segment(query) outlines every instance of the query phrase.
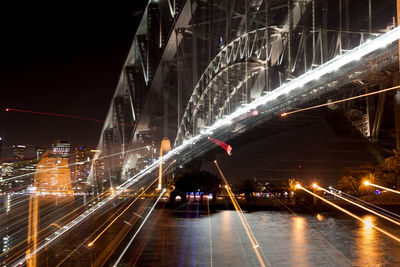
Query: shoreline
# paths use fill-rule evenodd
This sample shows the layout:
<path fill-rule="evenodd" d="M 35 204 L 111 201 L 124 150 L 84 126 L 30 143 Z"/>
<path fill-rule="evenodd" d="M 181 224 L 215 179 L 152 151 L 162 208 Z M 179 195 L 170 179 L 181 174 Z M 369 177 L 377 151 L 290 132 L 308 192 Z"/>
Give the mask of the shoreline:
<path fill-rule="evenodd" d="M 270 211 L 281 211 L 305 214 L 312 214 L 324 212 L 330 212 L 343 213 L 343 212 L 332 206 L 326 203 L 319 201 L 315 204 L 311 201 L 298 201 L 289 203 L 289 199 L 253 199 L 249 201 L 242 199 L 237 199 L 241 209 L 245 212 Z M 200 200 L 190 201 L 191 204 L 198 205 L 198 210 L 202 213 L 210 211 L 210 212 L 214 212 L 222 210 L 235 210 L 234 205 L 231 203 L 229 197 L 224 199 L 218 199 L 214 201 L 210 200 L 207 204 L 207 200 Z M 189 201 L 183 202 L 170 203 L 167 199 L 159 202 L 156 207 L 158 209 L 168 209 L 175 212 L 186 211 Z M 347 210 L 356 214 L 368 214 L 369 212 L 361 208 L 347 202 L 339 200 L 329 200 L 333 203 Z M 386 210 L 400 215 L 400 203 L 384 204 L 374 203 L 370 203 Z"/>

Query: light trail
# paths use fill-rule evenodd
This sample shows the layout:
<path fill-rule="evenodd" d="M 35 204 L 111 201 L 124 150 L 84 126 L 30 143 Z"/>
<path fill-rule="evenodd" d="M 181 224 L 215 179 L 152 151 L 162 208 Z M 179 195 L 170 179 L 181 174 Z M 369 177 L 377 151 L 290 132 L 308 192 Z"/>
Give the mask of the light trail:
<path fill-rule="evenodd" d="M 45 242 L 38 247 L 35 251 L 31 252 L 30 256 L 31 255 L 40 251 L 45 248 L 61 236 L 71 229 L 85 220 L 92 215 L 99 209 L 106 205 L 114 199 L 118 194 L 115 195 L 111 195 L 99 202 L 67 224 L 63 228 L 47 237 Z M 151 165 L 144 169 L 143 169 L 141 173 L 137 174 L 129 179 L 116 189 L 125 189 L 129 187 L 138 181 L 156 168 L 161 160 L 168 160 L 166 159 L 158 159 Z M 16 267 L 25 263 L 26 259 L 25 257 L 21 259 L 15 264 L 11 265 Z"/>
<path fill-rule="evenodd" d="M 89 247 L 93 245 L 104 233 L 108 228 L 112 226 L 112 224 L 128 210 L 143 194 L 159 179 L 157 177 L 153 182 L 142 191 L 142 193 L 137 196 L 132 203 L 125 208 L 118 216 L 114 218 L 114 220 L 110 222 L 108 226 L 100 233 L 99 233 L 93 241 L 88 244 Z M 163 171 L 162 175 L 173 165 L 176 161 L 174 161 Z"/>
<path fill-rule="evenodd" d="M 100 120 L 91 118 L 84 117 L 72 115 L 63 114 L 53 113 L 42 112 L 25 110 L 10 108 L 6 108 L 5 111 L 7 112 L 12 111 L 26 113 L 34 114 L 51 116 L 62 117 L 70 118 L 75 119 L 90 121 L 99 122 L 104 123 L 104 120 Z"/>
<path fill-rule="evenodd" d="M 70 257 L 81 247 L 87 243 L 95 234 L 98 231 L 114 216 L 124 208 L 123 206 L 122 206 L 108 218 L 88 237 L 82 242 L 72 251 L 60 262 L 56 265 L 59 266 L 60 266 Z M 143 217 L 141 215 L 134 212 L 132 212 L 136 215 L 141 218 Z"/>
<path fill-rule="evenodd" d="M 385 187 L 368 182 L 370 181 L 366 181 L 365 180 L 364 185 L 368 186 L 371 185 L 371 186 L 386 190 L 397 194 L 400 194 L 400 191 L 395 190 Z"/>
<path fill-rule="evenodd" d="M 373 207 L 375 209 L 380 210 L 380 211 L 390 215 L 400 220 L 400 215 L 387 210 L 373 204 L 365 201 L 354 196 L 348 194 L 332 187 L 330 185 L 329 189 L 332 190 L 333 190 L 341 195 L 343 195 L 347 197 L 351 198 L 366 205 Z"/>
<path fill-rule="evenodd" d="M 143 170 L 144 172 L 153 169 L 161 161 L 170 159 L 173 155 L 178 154 L 191 145 L 199 140 L 212 134 L 216 130 L 232 123 L 233 120 L 255 109 L 259 106 L 265 105 L 281 96 L 291 92 L 293 90 L 301 87 L 307 83 L 318 79 L 322 76 L 338 70 L 340 68 L 358 60 L 362 57 L 370 53 L 383 48 L 387 45 L 396 41 L 400 38 L 400 27 L 397 27 L 392 30 L 351 50 L 346 53 L 327 62 L 314 69 L 310 70 L 289 82 L 270 92 L 270 94 L 260 97 L 247 105 L 237 110 L 223 119 L 218 120 L 206 130 L 203 131 L 199 134 L 189 139 L 184 140 L 182 144 L 173 149 L 162 158 L 158 159 L 154 163 Z M 129 179 L 120 186 L 121 187 L 128 186 L 135 182 L 134 180 L 141 177 L 135 176 Z"/>
<path fill-rule="evenodd" d="M 87 162 L 91 162 L 92 163 L 97 160 L 116 156 L 120 155 L 124 153 L 128 153 L 143 149 L 148 149 L 148 146 L 143 146 L 145 147 L 141 147 L 125 151 L 109 155 L 104 156 L 94 159 L 87 161 L 83 161 L 72 163 L 58 167 L 48 169 L 41 171 L 37 171 L 19 175 L 15 176 L 5 179 L 2 180 L 5 181 L 21 178 L 26 176 L 33 175 L 37 173 L 47 172 L 61 168 L 66 166 L 71 167 L 75 165 Z"/>
<path fill-rule="evenodd" d="M 243 212 L 240 206 L 235 198 L 232 193 L 228 182 L 225 177 L 220 168 L 217 161 L 215 160 L 214 162 L 218 171 L 222 178 L 225 184 L 225 187 L 230 198 L 233 204 L 241 222 L 252 245 L 254 251 L 259 261 L 260 265 L 264 267 L 266 266 L 258 250 L 260 248 L 258 242 L 255 237 L 246 218 L 245 217 Z M 267 262 L 268 266 L 271 266 L 271 264 Z"/>
<path fill-rule="evenodd" d="M 289 115 L 318 108 L 328 106 L 335 104 L 341 103 L 349 101 L 356 99 L 365 97 L 390 91 L 399 89 L 400 87 L 400 86 L 395 86 L 393 87 L 392 87 L 380 90 L 373 92 L 367 93 L 360 95 L 351 97 L 344 99 L 339 100 L 331 102 L 313 106 L 296 110 L 295 111 L 285 112 L 281 114 L 281 117 L 285 117 Z"/>
<path fill-rule="evenodd" d="M 54 226 L 58 225 L 57 223 L 61 221 L 66 219 L 69 216 L 73 216 L 75 212 L 84 207 L 85 206 L 86 206 L 98 198 L 107 193 L 111 189 L 107 189 L 107 190 L 100 194 L 88 200 L 86 203 L 79 206 L 67 214 L 60 218 L 54 222 L 46 226 L 39 231 L 38 234 L 39 235 L 43 232 L 48 229 L 52 226 L 54 225 Z M 4 252 L 0 254 L 0 258 L 5 255 L 9 253 L 25 243 L 28 240 L 26 239 L 16 244 L 11 248 L 5 252 Z M 47 216 L 54 214 L 52 213 Z"/>
<path fill-rule="evenodd" d="M 26 259 L 37 253 L 43 249 L 44 249 L 51 243 L 67 232 L 69 230 L 76 225 L 82 222 L 90 216 L 97 211 L 97 209 L 104 206 L 104 205 L 109 203 L 115 197 L 114 195 L 110 195 L 110 196 L 106 198 L 99 202 L 90 209 L 87 210 L 83 213 L 67 224 L 63 226 L 63 228 L 59 230 L 47 237 L 45 242 L 44 242 L 28 255 L 12 266 L 17 266 L 22 265 L 25 263 Z"/>
<path fill-rule="evenodd" d="M 159 201 L 163 195 L 166 191 L 165 187 L 161 192 L 159 196 L 144 219 L 138 229 L 130 240 L 129 242 L 114 264 L 112 265 L 115 267 L 117 266 L 126 252 L 128 248 L 129 248 L 133 241 L 136 237 L 152 212 Z"/>
<path fill-rule="evenodd" d="M 88 244 L 89 247 L 93 246 L 93 245 L 104 233 L 105 232 L 113 225 L 115 221 L 125 213 L 140 197 L 156 182 L 158 178 L 157 178 L 144 190 L 126 207 L 123 211 L 110 222 L 97 236 L 89 243 Z"/>
<path fill-rule="evenodd" d="M 310 191 L 303 187 L 299 184 L 297 184 L 296 187 L 310 194 L 328 204 L 336 208 L 350 216 L 362 222 L 389 237 L 393 239 L 398 242 L 400 242 L 400 238 L 399 238 L 388 232 L 382 229 L 368 221 L 363 219 L 360 217 L 341 207 Z"/>
<path fill-rule="evenodd" d="M 213 142 L 217 145 L 224 149 L 227 153 L 229 155 L 231 155 L 232 149 L 231 145 L 229 145 L 224 142 L 213 138 L 209 136 L 208 139 Z"/>
<path fill-rule="evenodd" d="M 316 188 L 324 191 L 325 192 L 335 196 L 352 204 L 356 206 L 372 213 L 395 224 L 400 226 L 400 222 L 392 219 L 384 215 L 366 207 L 353 201 L 339 195 L 323 188 L 317 185 Z"/>

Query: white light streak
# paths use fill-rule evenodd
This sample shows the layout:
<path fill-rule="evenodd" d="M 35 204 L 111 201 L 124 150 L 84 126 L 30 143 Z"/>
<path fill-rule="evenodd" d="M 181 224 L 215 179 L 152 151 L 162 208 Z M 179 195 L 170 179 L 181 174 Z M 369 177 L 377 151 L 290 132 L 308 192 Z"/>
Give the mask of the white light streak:
<path fill-rule="evenodd" d="M 117 266 L 131 244 L 138 234 L 148 218 L 154 209 L 157 203 L 158 203 L 162 196 L 166 191 L 166 189 L 163 189 L 159 196 L 144 219 L 138 229 L 129 242 L 119 257 L 113 265 L 115 267 Z"/>

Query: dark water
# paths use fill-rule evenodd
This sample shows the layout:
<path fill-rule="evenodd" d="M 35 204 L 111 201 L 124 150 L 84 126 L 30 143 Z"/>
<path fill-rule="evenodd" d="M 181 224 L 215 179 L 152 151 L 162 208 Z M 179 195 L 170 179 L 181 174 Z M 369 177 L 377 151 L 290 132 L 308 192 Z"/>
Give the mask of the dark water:
<path fill-rule="evenodd" d="M 236 211 L 226 210 L 217 212 L 210 215 L 202 213 L 197 209 L 198 205 L 193 203 L 184 211 L 179 214 L 172 213 L 168 210 L 156 210 L 152 216 L 150 221 L 129 249 L 122 261 L 125 264 L 141 266 L 259 266 L 263 263 L 267 266 L 400 266 L 400 243 L 374 229 L 369 225 L 360 222 L 346 215 L 338 213 L 307 215 L 298 215 L 287 212 L 262 211 L 244 214 L 259 245 L 260 262 L 252 246 Z M 400 227 L 383 221 L 371 215 L 364 215 L 363 218 L 395 235 L 400 237 Z"/>
<path fill-rule="evenodd" d="M 369 225 L 362 223 L 347 215 L 337 212 L 314 214 L 295 214 L 283 211 L 263 211 L 244 213 L 258 246 L 255 250 L 236 211 L 232 210 L 225 210 L 208 213 L 207 204 L 202 209 L 196 201 L 191 200 L 184 210 L 178 211 L 159 209 L 155 210 L 123 257 L 120 265 L 153 266 L 263 266 L 334 266 L 400 266 L 400 243 L 376 230 Z M 10 200 L 2 199 L 0 218 L 0 249 L 7 249 L 26 238 L 27 211 L 26 198 L 19 198 Z M 52 205 L 44 206 L 41 223 L 48 224 L 77 205 L 86 201 L 77 198 L 74 202 L 64 200 Z M 97 254 L 83 246 L 70 262 L 66 261 L 62 266 L 88 266 L 95 261 Z M 400 238 L 400 227 L 375 216 L 369 215 L 359 215 L 364 219 Z M 87 222 L 88 229 L 80 227 L 73 232 L 82 230 L 77 241 L 87 237 L 98 224 L 94 223 L 93 227 Z M 73 251 L 79 243 L 74 241 L 68 242 L 63 241 L 58 244 L 63 250 Z M 123 241 L 108 262 L 111 266 L 128 243 Z M 110 238 L 118 233 L 125 220 L 129 221 L 129 216 L 136 216 L 133 212 L 116 224 L 116 228 L 110 232 Z M 61 256 L 51 254 L 47 255 L 53 262 L 58 262 L 65 257 L 58 252 Z M 151 203 L 143 200 L 144 209 L 149 210 Z M 130 239 L 138 227 L 134 227 L 125 240 Z M 104 243 L 108 243 L 107 238 L 100 240 Z M 73 238 L 72 233 L 68 238 Z"/>

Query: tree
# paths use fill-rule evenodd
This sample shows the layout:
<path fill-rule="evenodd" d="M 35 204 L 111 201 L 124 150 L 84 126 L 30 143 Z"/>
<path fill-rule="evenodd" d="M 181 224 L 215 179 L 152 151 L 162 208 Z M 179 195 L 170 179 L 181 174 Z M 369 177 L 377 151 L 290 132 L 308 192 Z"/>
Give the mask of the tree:
<path fill-rule="evenodd" d="M 237 193 L 239 194 L 244 192 L 246 200 L 249 201 L 254 191 L 255 192 L 257 189 L 257 185 L 253 180 L 249 179 L 246 180 L 238 184 L 234 190 L 236 194 Z"/>
<path fill-rule="evenodd" d="M 338 181 L 338 183 L 337 188 L 340 190 L 345 191 L 349 194 L 353 193 L 353 192 L 357 191 L 359 184 L 356 179 L 352 176 L 342 176 Z"/>
<path fill-rule="evenodd" d="M 297 182 L 293 179 L 288 179 L 287 181 L 283 183 L 283 189 L 287 191 L 289 195 L 289 199 L 292 200 L 293 194 L 293 193 L 296 189 L 296 186 Z"/>

